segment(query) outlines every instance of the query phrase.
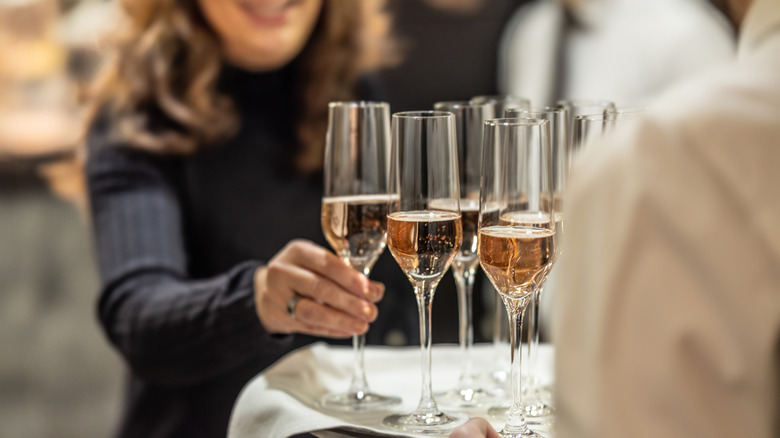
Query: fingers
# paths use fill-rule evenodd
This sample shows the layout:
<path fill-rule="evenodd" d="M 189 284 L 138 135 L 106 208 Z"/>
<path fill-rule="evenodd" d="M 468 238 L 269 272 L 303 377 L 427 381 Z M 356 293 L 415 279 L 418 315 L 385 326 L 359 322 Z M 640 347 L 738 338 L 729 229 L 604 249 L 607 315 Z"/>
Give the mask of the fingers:
<path fill-rule="evenodd" d="M 379 301 L 385 292 L 382 283 L 371 282 L 363 274 L 356 271 L 327 250 L 307 241 L 293 241 L 277 254 L 256 278 L 256 299 L 258 316 L 269 331 L 285 333 L 299 332 L 330 337 L 344 337 L 365 333 L 378 314 L 378 310 L 372 301 Z M 288 312 L 288 303 L 295 295 L 303 297 L 296 304 L 293 318 Z"/>
<path fill-rule="evenodd" d="M 294 307 L 295 317 L 288 314 L 287 308 L 288 298 L 293 296 L 293 292 L 282 293 L 269 287 L 256 289 L 256 308 L 259 318 L 267 330 L 271 333 L 283 333 L 287 334 L 297 332 L 320 336 L 339 338 L 346 338 L 355 334 L 364 333 L 367 329 L 367 323 L 355 320 L 351 328 L 358 330 L 349 331 L 349 325 L 344 324 L 333 328 L 332 326 L 339 323 L 331 323 L 330 327 L 306 323 L 303 319 L 309 319 L 309 313 L 313 310 L 307 310 L 307 301 L 315 303 L 308 299 L 300 299 Z M 257 277 L 261 284 L 267 284 L 268 268 L 259 269 Z M 317 312 L 316 308 L 313 312 Z"/>
<path fill-rule="evenodd" d="M 453 430 L 449 437 L 450 438 L 501 438 L 498 434 L 486 420 L 482 418 L 471 418 L 468 422 Z"/>
<path fill-rule="evenodd" d="M 334 338 L 347 338 L 351 337 L 355 334 L 353 333 L 346 332 L 342 330 L 332 330 L 320 327 L 308 325 L 303 323 L 298 322 L 299 328 L 294 331 L 298 332 L 305 333 L 312 335 Z"/>
<path fill-rule="evenodd" d="M 290 243 L 285 250 L 289 251 L 290 262 L 327 278 L 355 296 L 374 302 L 381 300 L 384 292 L 384 286 L 380 283 L 370 281 L 365 275 L 356 271 L 331 252 L 310 242 L 297 240 Z"/>
<path fill-rule="evenodd" d="M 369 326 L 367 322 L 356 319 L 349 316 L 328 306 L 316 302 L 310 299 L 301 299 L 294 310 L 295 320 L 303 325 L 332 332 L 346 334 L 344 335 L 362 334 L 368 331 Z"/>
<path fill-rule="evenodd" d="M 288 298 L 295 294 L 308 298 L 314 302 L 344 313 L 349 317 L 365 322 L 373 322 L 378 314 L 378 309 L 373 303 L 350 294 L 337 284 L 325 277 L 294 265 L 282 263 L 275 263 L 269 267 L 269 286 L 283 291 L 287 289 L 290 293 L 284 295 Z M 311 321 L 313 325 L 329 326 L 329 323 L 318 324 L 317 321 Z M 346 324 L 346 321 L 336 321 L 340 324 Z M 331 316 L 332 311 L 322 317 Z"/>

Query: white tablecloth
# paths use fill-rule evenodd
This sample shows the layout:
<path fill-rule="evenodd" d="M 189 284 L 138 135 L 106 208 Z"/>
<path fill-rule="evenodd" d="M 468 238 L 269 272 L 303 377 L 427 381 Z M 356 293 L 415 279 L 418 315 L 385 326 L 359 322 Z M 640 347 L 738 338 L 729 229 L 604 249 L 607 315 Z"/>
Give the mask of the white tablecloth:
<path fill-rule="evenodd" d="M 354 355 L 351 348 L 330 346 L 326 344 L 316 344 L 293 352 L 250 381 L 239 396 L 232 413 L 228 433 L 228 438 L 246 438 L 253 437 L 284 438 L 297 434 L 319 431 L 317 435 L 331 437 L 347 431 L 359 430 L 360 434 L 349 436 L 416 436 L 399 434 L 382 426 L 382 419 L 391 412 L 410 412 L 415 409 L 420 397 L 421 374 L 420 347 L 367 347 L 365 359 L 366 370 L 369 386 L 376 393 L 401 396 L 402 404 L 383 411 L 358 413 L 322 411 L 316 403 L 325 393 L 346 391 L 349 385 Z M 437 344 L 433 349 L 432 375 L 434 392 L 452 389 L 460 374 L 461 355 L 458 346 Z M 476 370 L 488 370 L 494 361 L 493 345 L 476 345 L 473 352 Z M 553 354 L 551 346 L 542 345 L 540 349 L 540 374 L 543 383 L 551 381 Z M 463 411 L 472 416 L 486 416 L 486 410 Z M 503 424 L 488 418 L 499 429 Z M 338 433 L 324 431 L 337 428 Z"/>

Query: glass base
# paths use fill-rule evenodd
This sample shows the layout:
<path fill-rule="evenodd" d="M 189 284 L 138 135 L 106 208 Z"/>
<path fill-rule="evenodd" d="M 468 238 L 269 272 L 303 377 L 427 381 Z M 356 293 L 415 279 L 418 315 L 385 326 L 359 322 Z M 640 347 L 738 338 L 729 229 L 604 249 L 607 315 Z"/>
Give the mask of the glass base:
<path fill-rule="evenodd" d="M 502 391 L 491 390 L 475 387 L 453 389 L 446 392 L 434 394 L 438 405 L 447 408 L 471 408 L 493 406 L 506 400 L 506 393 Z"/>
<path fill-rule="evenodd" d="M 554 409 L 550 406 L 546 404 L 539 399 L 524 407 L 523 415 L 528 423 L 538 423 L 545 424 L 552 423 L 552 419 L 554 414 Z"/>
<path fill-rule="evenodd" d="M 443 432 L 447 432 L 461 425 L 467 421 L 468 417 L 459 413 L 452 413 L 450 414 L 439 411 L 434 413 L 422 414 L 415 413 L 407 414 L 399 414 L 386 417 L 383 421 L 384 425 L 394 429 L 406 432 L 425 434 L 439 434 Z"/>
<path fill-rule="evenodd" d="M 512 426 L 506 425 L 503 428 L 498 434 L 503 438 L 520 438 L 524 437 L 529 438 L 544 438 L 545 436 L 538 433 L 531 429 L 528 424 L 521 424 Z M 488 410 L 488 415 L 496 420 L 507 421 L 507 418 L 509 410 L 509 406 L 496 406 Z M 536 425 L 533 427 L 538 427 L 542 425 L 535 423 L 530 423 Z"/>
<path fill-rule="evenodd" d="M 526 427 L 526 430 L 518 432 L 514 431 L 508 431 L 504 429 L 500 430 L 498 435 L 504 438 L 544 438 L 543 436 Z"/>
<path fill-rule="evenodd" d="M 357 393 L 326 394 L 320 401 L 320 405 L 326 409 L 342 411 L 364 411 L 381 409 L 401 403 L 400 397 L 382 395 L 374 393 L 367 393 L 359 392 Z"/>

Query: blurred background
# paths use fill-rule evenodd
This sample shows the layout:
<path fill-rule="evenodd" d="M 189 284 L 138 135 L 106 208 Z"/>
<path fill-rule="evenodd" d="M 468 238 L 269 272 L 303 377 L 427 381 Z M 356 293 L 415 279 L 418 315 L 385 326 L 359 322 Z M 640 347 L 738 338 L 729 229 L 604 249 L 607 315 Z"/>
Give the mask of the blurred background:
<path fill-rule="evenodd" d="M 77 160 L 85 111 L 81 95 L 94 76 L 101 59 L 101 44 L 118 19 L 116 5 L 102 1 L 0 0 L 0 349 L 0 436 L 61 437 L 91 437 L 110 436 L 119 415 L 123 371 L 120 358 L 111 351 L 98 328 L 94 311 L 98 285 L 85 210 L 84 187 Z"/>
<path fill-rule="evenodd" d="M 98 287 L 80 162 L 88 105 L 85 96 L 110 51 L 111 33 L 121 25 L 122 15 L 116 2 L 107 0 L 0 0 L 0 351 L 0 437 L 110 437 L 120 412 L 124 371 L 120 357 L 111 350 L 97 324 L 95 310 Z M 394 111 L 430 109 L 435 101 L 467 100 L 472 96 L 511 93 L 535 97 L 534 106 L 542 106 L 560 97 L 603 98 L 639 105 L 680 79 L 728 59 L 733 51 L 733 34 L 705 0 L 652 0 L 656 16 L 637 9 L 640 0 L 548 1 L 496 0 L 389 0 L 386 5 L 394 15 L 394 32 L 401 42 L 403 62 L 377 74 L 376 83 Z M 447 274 L 434 303 L 434 342 L 457 342 L 457 304 L 452 277 Z M 477 341 L 489 340 L 492 293 L 476 292 Z M 621 74 L 632 86 L 621 90 L 621 82 L 603 71 L 615 72 L 615 64 L 635 66 L 632 60 L 641 56 L 647 63 Z M 603 9 L 606 2 L 630 4 L 622 9 Z M 636 45 L 619 40 L 629 31 Z M 600 12 L 587 9 L 587 3 L 602 4 Z M 652 51 L 641 45 L 654 42 Z"/>

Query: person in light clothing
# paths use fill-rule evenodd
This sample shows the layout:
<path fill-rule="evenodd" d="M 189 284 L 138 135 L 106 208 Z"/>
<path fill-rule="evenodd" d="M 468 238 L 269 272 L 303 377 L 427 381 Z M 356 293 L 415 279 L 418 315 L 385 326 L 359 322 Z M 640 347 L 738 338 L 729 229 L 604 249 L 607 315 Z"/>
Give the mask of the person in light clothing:
<path fill-rule="evenodd" d="M 735 22 L 742 24 L 737 60 L 731 66 L 676 89 L 661 99 L 635 126 L 585 151 L 573 172 L 568 195 L 566 255 L 560 261 L 562 284 L 555 306 L 557 437 L 654 437 L 679 438 L 725 436 L 775 437 L 780 435 L 780 224 L 780 51 L 780 0 L 730 0 L 726 6 Z M 482 420 L 475 420 L 451 436 L 492 436 Z"/>
<path fill-rule="evenodd" d="M 672 85 L 727 63 L 734 57 L 734 34 L 721 13 L 707 0 L 537 0 L 521 7 L 512 16 L 503 32 L 499 54 L 498 79 L 500 92 L 529 98 L 539 108 L 561 99 L 609 99 L 621 106 L 645 106 Z"/>
<path fill-rule="evenodd" d="M 678 437 L 733 436 L 770 437 L 780 434 L 780 355 L 780 227 L 780 90 L 780 1 L 756 0 L 743 20 L 736 64 L 678 89 L 661 99 L 639 125 L 585 153 L 570 183 L 566 258 L 561 261 L 562 281 L 554 329 L 558 348 L 557 379 L 560 437 Z M 750 1 L 732 1 L 732 16 L 739 20 Z"/>

